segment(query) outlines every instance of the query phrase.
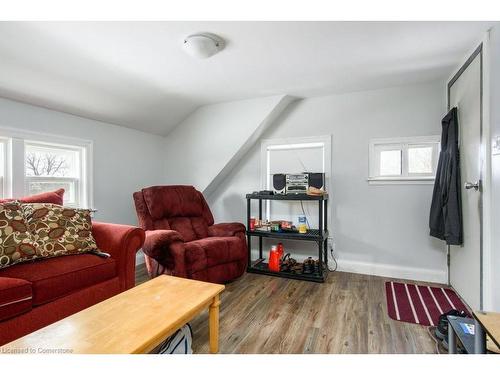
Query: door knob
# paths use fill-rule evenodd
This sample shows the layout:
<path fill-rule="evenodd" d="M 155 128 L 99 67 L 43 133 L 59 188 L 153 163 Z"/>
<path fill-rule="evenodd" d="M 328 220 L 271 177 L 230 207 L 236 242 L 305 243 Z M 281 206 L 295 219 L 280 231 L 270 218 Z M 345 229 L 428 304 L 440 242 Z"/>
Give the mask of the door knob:
<path fill-rule="evenodd" d="M 478 191 L 480 187 L 480 181 L 475 181 L 477 182 L 466 182 L 464 186 L 466 190 L 475 189 L 473 190 Z"/>

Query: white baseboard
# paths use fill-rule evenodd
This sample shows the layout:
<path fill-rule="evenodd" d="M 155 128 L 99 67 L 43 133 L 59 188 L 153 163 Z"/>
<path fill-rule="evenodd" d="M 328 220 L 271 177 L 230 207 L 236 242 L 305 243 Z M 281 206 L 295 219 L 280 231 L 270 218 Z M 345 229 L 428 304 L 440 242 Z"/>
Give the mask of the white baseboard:
<path fill-rule="evenodd" d="M 447 277 L 446 270 L 435 270 L 420 268 L 398 266 L 394 265 L 370 263 L 338 259 L 338 270 L 344 272 L 348 272 L 393 278 L 420 281 L 433 282 L 447 284 Z"/>
<path fill-rule="evenodd" d="M 144 256 L 141 248 L 136 254 L 136 266 L 141 264 L 145 263 Z"/>
<path fill-rule="evenodd" d="M 377 276 L 400 279 L 417 281 L 432 282 L 436 283 L 447 284 L 447 269 L 439 270 L 424 268 L 411 267 L 377 263 L 348 260 L 337 258 L 338 266 L 337 271 Z M 293 253 L 293 257 L 300 260 L 301 259 L 312 255 L 310 254 L 299 254 L 296 252 Z M 252 259 L 258 259 L 258 250 L 254 249 L 252 251 Z M 332 259 L 329 256 L 329 266 L 331 267 L 333 263 Z M 264 254 L 265 258 L 267 255 L 265 252 Z"/>

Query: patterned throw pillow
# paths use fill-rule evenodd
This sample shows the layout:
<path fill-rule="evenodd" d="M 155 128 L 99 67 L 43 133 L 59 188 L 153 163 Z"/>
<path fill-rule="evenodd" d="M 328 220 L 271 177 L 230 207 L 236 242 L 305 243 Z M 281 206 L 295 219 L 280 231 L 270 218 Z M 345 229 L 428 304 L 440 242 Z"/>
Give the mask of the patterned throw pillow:
<path fill-rule="evenodd" d="M 37 244 L 40 256 L 45 257 L 50 257 L 83 253 L 88 252 L 98 252 L 97 246 L 92 234 L 91 211 L 86 209 L 80 209 L 64 207 L 60 205 L 47 203 L 34 203 L 22 205 L 29 231 L 32 233 Z"/>
<path fill-rule="evenodd" d="M 10 266 L 14 264 L 34 259 L 38 257 L 38 247 L 32 235 L 28 230 L 28 226 L 23 215 L 23 211 L 20 202 L 15 201 L 0 203 L 0 269 Z"/>

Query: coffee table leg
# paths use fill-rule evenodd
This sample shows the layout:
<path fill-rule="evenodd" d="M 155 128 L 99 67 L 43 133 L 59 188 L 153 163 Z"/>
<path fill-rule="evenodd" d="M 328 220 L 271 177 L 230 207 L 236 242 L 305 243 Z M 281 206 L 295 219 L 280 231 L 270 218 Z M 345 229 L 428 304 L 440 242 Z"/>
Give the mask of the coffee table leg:
<path fill-rule="evenodd" d="M 219 296 L 215 296 L 213 300 L 209 307 L 209 339 L 210 353 L 218 353 L 219 347 L 218 349 L 219 341 L 219 311 L 220 301 Z"/>

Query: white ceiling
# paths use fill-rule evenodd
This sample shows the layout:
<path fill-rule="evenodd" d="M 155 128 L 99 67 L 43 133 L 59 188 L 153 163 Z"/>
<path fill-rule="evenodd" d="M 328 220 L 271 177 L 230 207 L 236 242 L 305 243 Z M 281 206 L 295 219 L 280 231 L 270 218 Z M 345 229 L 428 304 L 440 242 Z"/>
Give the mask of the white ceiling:
<path fill-rule="evenodd" d="M 0 22 L 0 96 L 152 133 L 164 135 L 198 106 L 209 103 L 280 94 L 287 94 L 303 97 L 387 87 L 446 78 L 492 23 L 488 22 Z M 198 31 L 215 33 L 226 39 L 226 47 L 222 52 L 207 60 L 197 60 L 183 53 L 182 42 L 184 37 Z"/>

